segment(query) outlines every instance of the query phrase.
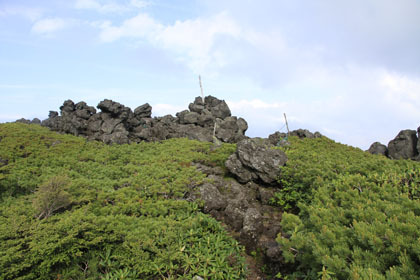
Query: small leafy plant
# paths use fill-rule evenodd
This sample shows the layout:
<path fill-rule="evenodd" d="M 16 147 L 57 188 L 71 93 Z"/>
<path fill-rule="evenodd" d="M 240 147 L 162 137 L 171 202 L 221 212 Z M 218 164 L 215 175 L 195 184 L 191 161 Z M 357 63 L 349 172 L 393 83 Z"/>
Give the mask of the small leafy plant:
<path fill-rule="evenodd" d="M 71 203 L 70 195 L 65 190 L 69 184 L 69 178 L 62 176 L 54 176 L 46 182 L 40 185 L 35 192 L 35 197 L 33 201 L 33 205 L 35 210 L 36 217 L 39 219 L 47 218 L 49 217 L 58 210 L 68 207 Z"/>

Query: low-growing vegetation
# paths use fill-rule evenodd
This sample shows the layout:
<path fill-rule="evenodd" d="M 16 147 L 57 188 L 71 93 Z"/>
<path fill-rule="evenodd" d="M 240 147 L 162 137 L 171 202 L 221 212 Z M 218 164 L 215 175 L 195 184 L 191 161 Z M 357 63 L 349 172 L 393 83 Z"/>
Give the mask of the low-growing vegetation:
<path fill-rule="evenodd" d="M 184 199 L 192 188 L 206 178 L 190 164 L 195 161 L 219 164 L 224 161 L 235 146 L 229 145 L 210 152 L 211 144 L 183 139 L 176 139 L 160 142 L 108 146 L 98 142 L 88 142 L 83 138 L 58 134 L 36 125 L 12 124 L 1 124 L 0 129 L 0 158 L 7 163 L 0 167 L 0 279 L 192 279 L 195 275 L 207 279 L 244 279 L 246 274 L 242 248 L 216 220 L 199 212 L 199 204 Z"/>
<path fill-rule="evenodd" d="M 78 137 L 58 134 L 36 125 L 12 124 L 0 124 L 0 279 L 193 279 L 196 275 L 206 279 L 247 279 L 243 249 L 226 231 L 219 222 L 201 212 L 201 204 L 187 200 L 192 189 L 208 179 L 194 167 L 194 161 L 224 167 L 224 162 L 235 150 L 235 145 L 227 143 L 215 149 L 212 144 L 184 139 L 172 139 L 159 142 L 124 145 L 108 145 Z M 283 269 L 274 279 L 388 279 L 420 279 L 420 163 L 406 160 L 392 160 L 337 143 L 324 137 L 313 139 L 301 139 L 289 137 L 290 145 L 281 148 L 287 153 L 288 161 L 281 171 L 278 190 L 271 202 L 282 212 L 281 232 L 277 239 L 283 253 L 282 263 L 273 264 Z"/>
<path fill-rule="evenodd" d="M 382 156 L 368 154 L 358 149 L 346 146 L 325 138 L 313 139 L 303 139 L 291 138 L 291 145 L 285 148 L 289 161 L 283 169 L 282 183 L 284 187 L 276 196 L 275 203 L 289 209 L 289 213 L 283 213 L 282 227 L 283 233 L 277 238 L 282 247 L 285 264 L 284 279 L 420 279 L 420 164 L 409 160 L 392 161 Z"/>

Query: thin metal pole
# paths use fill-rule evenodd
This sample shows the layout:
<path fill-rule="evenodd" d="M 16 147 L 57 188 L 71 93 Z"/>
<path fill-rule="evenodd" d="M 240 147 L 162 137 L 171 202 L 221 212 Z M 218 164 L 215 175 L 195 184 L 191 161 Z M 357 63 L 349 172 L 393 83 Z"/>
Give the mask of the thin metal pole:
<path fill-rule="evenodd" d="M 199 82 L 201 91 L 201 95 L 203 103 L 204 103 L 204 97 L 202 84 L 201 80 L 201 76 L 199 74 Z"/>
<path fill-rule="evenodd" d="M 287 120 L 286 115 L 284 112 L 285 123 L 286 122 L 287 131 L 288 133 L 287 134 L 289 138 L 289 129 Z"/>

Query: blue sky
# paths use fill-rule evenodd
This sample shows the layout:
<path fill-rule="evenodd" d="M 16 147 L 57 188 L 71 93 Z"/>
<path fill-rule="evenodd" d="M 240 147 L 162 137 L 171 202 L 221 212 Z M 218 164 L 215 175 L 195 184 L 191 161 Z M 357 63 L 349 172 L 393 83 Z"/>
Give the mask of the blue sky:
<path fill-rule="evenodd" d="M 202 76 L 205 95 L 210 94 L 227 101 L 234 115 L 244 117 L 250 126 L 247 135 L 265 137 L 284 126 L 283 113 L 287 114 L 291 129 L 304 128 L 320 132 L 337 141 L 366 149 L 376 140 L 386 144 L 402 129 L 416 129 L 420 124 L 420 0 L 291 1 L 279 0 L 233 0 L 229 1 L 209 0 L 174 1 L 152 0 L 64 0 L 48 1 L 0 0 L 0 122 L 13 121 L 21 117 L 46 119 L 49 110 L 57 110 L 64 100 L 83 101 L 95 106 L 105 98 L 112 99 L 132 108 L 147 102 L 152 105 L 154 115 L 159 116 L 184 110 L 200 93 L 198 74 Z"/>

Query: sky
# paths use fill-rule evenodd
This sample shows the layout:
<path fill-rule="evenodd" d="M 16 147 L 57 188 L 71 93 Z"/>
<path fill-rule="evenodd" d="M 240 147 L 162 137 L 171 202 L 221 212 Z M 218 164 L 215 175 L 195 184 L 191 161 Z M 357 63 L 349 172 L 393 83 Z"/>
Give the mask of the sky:
<path fill-rule="evenodd" d="M 112 99 L 133 109 L 147 102 L 153 106 L 153 116 L 173 114 L 187 108 L 196 96 L 200 96 L 199 74 L 202 78 L 204 94 L 226 100 L 233 114 L 247 120 L 249 127 L 246 135 L 264 137 L 278 130 L 285 132 L 283 113 L 287 114 L 290 130 L 301 128 L 317 131 L 339 142 L 364 149 L 377 140 L 387 145 L 402 129 L 417 129 L 420 125 L 420 0 L 355 0 L 351 1 L 313 0 L 143 0 L 0 0 L 0 122 L 9 122 L 21 118 L 47 119 L 49 110 L 58 111 L 64 100 L 83 101 L 95 107 L 102 99 Z"/>

